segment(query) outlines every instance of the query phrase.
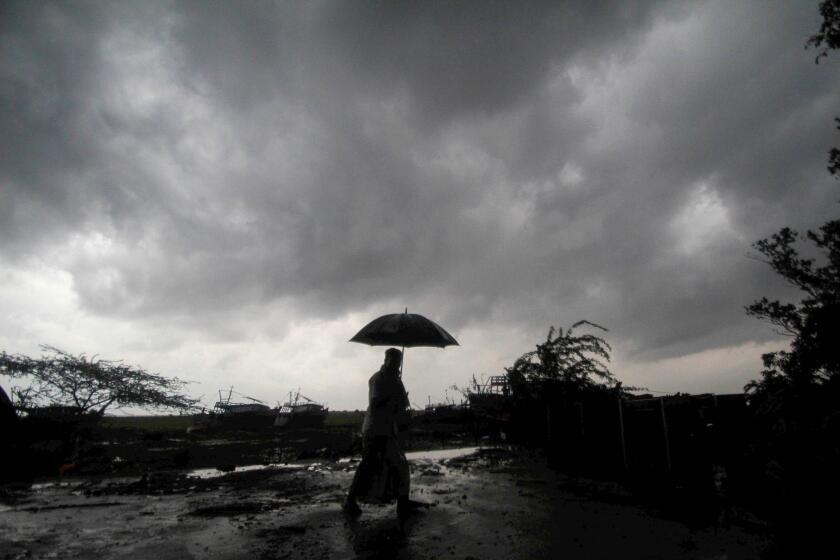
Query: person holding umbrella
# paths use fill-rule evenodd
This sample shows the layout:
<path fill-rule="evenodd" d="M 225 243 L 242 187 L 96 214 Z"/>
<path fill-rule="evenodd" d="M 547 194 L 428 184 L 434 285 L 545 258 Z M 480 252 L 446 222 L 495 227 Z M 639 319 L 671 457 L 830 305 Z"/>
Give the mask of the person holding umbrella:
<path fill-rule="evenodd" d="M 363 496 L 378 501 L 389 501 L 397 497 L 397 513 L 400 518 L 404 518 L 423 504 L 409 500 L 410 479 L 408 465 L 397 438 L 398 433 L 407 429 L 410 422 L 410 403 L 402 382 L 403 364 L 403 352 L 393 347 L 386 350 L 384 363 L 378 372 L 371 377 L 369 383 L 369 404 L 363 424 L 363 455 L 343 506 L 345 513 L 355 516 L 361 513 L 356 499 Z M 404 313 L 384 315 L 372 320 L 349 341 L 374 346 L 431 347 L 443 348 L 459 344 L 443 327 L 421 315 L 408 313 L 407 307 Z"/>
<path fill-rule="evenodd" d="M 369 379 L 369 405 L 365 415 L 362 429 L 363 445 L 362 459 L 358 466 L 342 508 L 347 515 L 356 516 L 362 513 L 356 499 L 363 497 L 378 501 L 389 501 L 397 497 L 397 516 L 403 518 L 416 509 L 416 503 L 409 500 L 410 480 L 408 463 L 398 441 L 398 433 L 408 428 L 410 418 L 408 397 L 400 376 L 402 352 L 394 347 L 386 350 L 383 366 Z"/>

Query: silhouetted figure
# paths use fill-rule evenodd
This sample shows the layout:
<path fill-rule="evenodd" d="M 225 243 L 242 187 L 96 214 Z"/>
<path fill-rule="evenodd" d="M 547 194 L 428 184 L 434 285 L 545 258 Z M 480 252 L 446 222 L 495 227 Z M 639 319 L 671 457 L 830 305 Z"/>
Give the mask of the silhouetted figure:
<path fill-rule="evenodd" d="M 2 426 L 4 433 L 8 433 L 7 431 L 17 424 L 17 415 L 13 404 L 4 389 L 0 386 L 0 426 Z"/>
<path fill-rule="evenodd" d="M 0 433 L 3 437 L 2 444 L 5 450 L 4 457 L 0 462 L 0 482 L 12 480 L 25 480 L 28 476 L 28 451 L 20 431 L 20 421 L 17 415 L 14 405 L 4 389 L 0 386 Z"/>
<path fill-rule="evenodd" d="M 408 464 L 397 437 L 399 432 L 408 428 L 409 418 L 409 400 L 400 376 L 402 352 L 394 347 L 386 350 L 383 366 L 369 379 L 369 405 L 365 415 L 362 431 L 363 439 L 362 456 L 342 509 L 349 515 L 359 515 L 361 511 L 356 498 L 363 498 L 383 502 L 397 498 L 397 515 L 403 517 L 411 512 L 415 504 L 408 499 L 410 486 Z"/>

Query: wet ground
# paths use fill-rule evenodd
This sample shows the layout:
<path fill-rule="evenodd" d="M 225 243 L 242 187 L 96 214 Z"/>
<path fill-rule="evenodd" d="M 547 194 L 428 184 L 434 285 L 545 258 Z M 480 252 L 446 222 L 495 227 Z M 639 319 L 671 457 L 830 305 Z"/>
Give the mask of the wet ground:
<path fill-rule="evenodd" d="M 635 559 L 678 558 L 719 559 L 758 558 L 767 541 L 758 531 L 742 526 L 717 522 L 699 524 L 666 517 L 639 502 L 615 484 L 568 477 L 546 468 L 540 458 L 524 458 L 499 448 L 410 454 L 413 499 L 430 504 L 403 524 L 397 521 L 394 506 L 364 505 L 362 517 L 347 521 L 339 507 L 356 465 L 353 460 L 242 469 L 230 473 L 178 471 L 155 472 L 144 477 L 51 480 L 31 488 L 5 492 L 0 510 L 0 554 L 3 558 L 180 559 L 289 558 L 310 560 L 320 558 L 456 558 L 460 559 L 531 558 L 612 558 Z"/>

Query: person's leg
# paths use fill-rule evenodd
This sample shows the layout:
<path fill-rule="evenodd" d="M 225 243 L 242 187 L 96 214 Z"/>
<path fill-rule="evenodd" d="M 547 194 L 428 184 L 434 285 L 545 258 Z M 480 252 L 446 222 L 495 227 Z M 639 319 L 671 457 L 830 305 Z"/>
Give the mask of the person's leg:
<path fill-rule="evenodd" d="M 373 447 L 369 437 L 364 437 L 362 444 L 362 453 L 360 462 L 356 470 L 345 500 L 343 506 L 344 511 L 348 513 L 355 514 L 361 513 L 361 509 L 358 505 L 357 500 L 359 493 L 369 478 L 369 473 L 372 466 L 372 457 Z"/>
<path fill-rule="evenodd" d="M 407 501 L 410 491 L 410 472 L 406 457 L 398 447 L 396 450 L 396 456 L 394 459 L 394 467 L 398 475 L 398 480 L 397 495 L 399 499 L 406 499 Z"/>
<path fill-rule="evenodd" d="M 403 517 L 407 516 L 417 509 L 418 504 L 409 500 L 410 488 L 410 472 L 407 460 L 399 445 L 398 441 L 394 438 L 389 442 L 386 454 L 386 458 L 391 469 L 397 473 L 397 512 L 398 516 Z"/>
<path fill-rule="evenodd" d="M 363 441 L 363 448 L 362 457 L 344 503 L 345 512 L 357 514 L 361 512 L 357 502 L 358 495 L 369 496 L 378 492 L 374 485 L 382 480 L 376 480 L 382 464 L 386 460 L 388 436 L 366 436 Z"/>

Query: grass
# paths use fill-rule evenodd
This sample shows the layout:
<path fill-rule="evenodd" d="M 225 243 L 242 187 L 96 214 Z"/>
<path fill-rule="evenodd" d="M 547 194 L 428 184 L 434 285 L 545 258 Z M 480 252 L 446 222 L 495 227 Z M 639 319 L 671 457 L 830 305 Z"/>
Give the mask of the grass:
<path fill-rule="evenodd" d="M 329 411 L 325 422 L 325 426 L 332 427 L 358 427 L 360 428 L 363 421 L 364 411 Z"/>
<path fill-rule="evenodd" d="M 100 425 L 107 428 L 141 430 L 141 431 L 158 432 L 185 431 L 192 423 L 192 416 L 186 415 L 178 415 L 176 416 L 168 415 L 166 416 L 127 416 L 123 417 L 111 416 L 106 416 L 101 420 Z"/>
<path fill-rule="evenodd" d="M 154 432 L 166 432 L 185 431 L 192 424 L 193 416 L 189 415 L 161 415 L 157 416 L 105 416 L 100 423 L 101 427 L 117 429 L 127 429 Z M 362 426 L 364 411 L 329 411 L 325 423 L 325 427 L 348 427 L 353 428 Z"/>

